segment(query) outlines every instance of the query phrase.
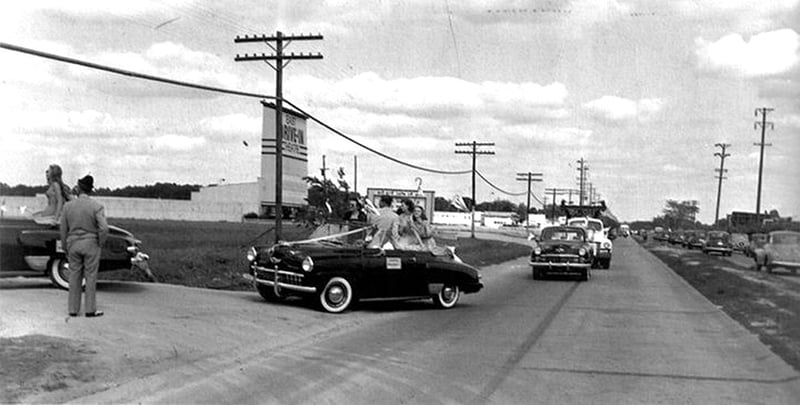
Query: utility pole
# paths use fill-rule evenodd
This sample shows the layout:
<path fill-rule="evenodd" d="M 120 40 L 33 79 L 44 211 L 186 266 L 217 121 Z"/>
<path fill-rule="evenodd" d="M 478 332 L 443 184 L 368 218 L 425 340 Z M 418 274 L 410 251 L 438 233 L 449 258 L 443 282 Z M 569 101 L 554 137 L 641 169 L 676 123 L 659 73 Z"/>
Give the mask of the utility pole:
<path fill-rule="evenodd" d="M 530 199 L 531 201 L 531 181 L 542 182 L 542 173 L 534 173 L 528 172 L 526 173 L 517 173 L 517 181 L 527 181 L 527 187 L 528 185 L 527 194 L 527 199 L 526 222 L 526 227 L 529 227 Z"/>
<path fill-rule="evenodd" d="M 248 36 L 238 36 L 234 39 L 234 43 L 243 43 L 262 42 L 266 44 L 275 52 L 271 55 L 262 54 L 244 54 L 244 56 L 236 55 L 235 61 L 263 61 L 276 71 L 276 89 L 275 102 L 276 124 L 275 135 L 276 139 L 275 200 L 276 217 L 275 222 L 275 238 L 276 242 L 282 239 L 282 182 L 283 172 L 282 168 L 283 140 L 282 87 L 284 67 L 293 60 L 300 59 L 322 59 L 322 54 L 298 54 L 292 53 L 284 54 L 284 48 L 293 41 L 316 40 L 323 40 L 322 34 L 310 35 L 283 35 L 282 31 L 277 31 L 275 36 L 260 35 Z M 270 61 L 274 61 L 273 65 Z M 277 290 L 277 282 L 275 285 Z"/>
<path fill-rule="evenodd" d="M 480 154 L 492 155 L 496 153 L 493 151 L 478 150 L 477 146 L 494 146 L 494 142 L 485 142 L 481 143 L 474 141 L 470 142 L 456 142 L 454 146 L 460 147 L 467 146 L 471 146 L 472 150 L 455 150 L 456 154 L 472 154 L 472 196 L 471 219 L 471 238 L 475 239 L 474 228 L 474 221 L 476 201 L 475 188 L 476 190 L 476 156 Z"/>
<path fill-rule="evenodd" d="M 727 178 L 723 176 L 727 171 L 727 169 L 724 169 L 724 164 L 725 158 L 730 156 L 730 154 L 726 152 L 727 147 L 731 146 L 731 144 L 725 143 L 718 143 L 713 146 L 721 148 L 721 152 L 714 153 L 714 156 L 720 157 L 720 168 L 714 170 L 720 173 L 716 177 L 719 179 L 718 184 L 718 189 L 716 205 L 715 217 L 714 226 L 716 227 L 719 217 L 719 213 L 721 194 L 722 180 Z"/>
<path fill-rule="evenodd" d="M 762 180 L 764 153 L 764 147 L 773 145 L 765 143 L 765 131 L 768 126 L 774 131 L 774 123 L 766 121 L 767 115 L 769 112 L 774 111 L 774 108 L 763 107 L 755 109 L 755 114 L 756 118 L 760 114 L 762 117 L 762 122 L 754 122 L 754 129 L 761 128 L 761 142 L 753 144 L 760 147 L 760 152 L 759 169 L 757 195 L 756 210 L 758 224 L 761 224 L 761 202 Z"/>
<path fill-rule="evenodd" d="M 357 155 L 354 155 L 354 172 L 353 170 L 354 176 L 354 190 L 357 195 L 358 193 L 357 183 L 358 177 L 358 164 Z"/>
<path fill-rule="evenodd" d="M 580 173 L 579 181 L 580 183 L 579 191 L 580 189 L 579 198 L 579 206 L 583 206 L 585 193 L 584 185 L 586 176 L 586 172 L 589 168 L 585 166 L 586 162 L 583 157 L 576 162 L 580 164 L 580 167 L 577 169 Z"/>
<path fill-rule="evenodd" d="M 556 203 L 557 195 L 561 195 L 565 194 L 569 192 L 570 193 L 575 190 L 568 189 L 558 188 L 546 188 L 544 193 L 552 193 L 552 206 L 551 210 L 552 214 L 552 223 L 555 224 L 556 222 Z"/>

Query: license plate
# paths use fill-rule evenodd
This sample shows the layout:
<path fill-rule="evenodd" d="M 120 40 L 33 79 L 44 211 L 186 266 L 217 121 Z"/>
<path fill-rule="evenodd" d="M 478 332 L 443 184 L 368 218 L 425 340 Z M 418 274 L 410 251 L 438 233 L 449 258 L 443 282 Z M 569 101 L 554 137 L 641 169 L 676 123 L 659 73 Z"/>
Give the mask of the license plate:
<path fill-rule="evenodd" d="M 56 240 L 56 242 L 55 249 L 57 253 L 65 253 L 65 252 L 62 245 L 62 241 L 60 240 Z"/>

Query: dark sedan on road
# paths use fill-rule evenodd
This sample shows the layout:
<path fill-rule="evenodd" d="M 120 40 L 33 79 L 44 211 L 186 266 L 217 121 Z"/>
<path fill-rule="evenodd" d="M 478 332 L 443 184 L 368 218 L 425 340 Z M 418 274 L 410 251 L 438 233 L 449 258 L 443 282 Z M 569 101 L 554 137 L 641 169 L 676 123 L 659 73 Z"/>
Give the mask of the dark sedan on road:
<path fill-rule="evenodd" d="M 25 276 L 48 276 L 54 285 L 63 289 L 68 289 L 68 260 L 61 244 L 59 227 L 50 225 L 41 225 L 27 219 L 3 219 L 0 223 L 0 277 Z M 141 242 L 130 232 L 110 224 L 108 237 L 102 249 L 99 271 L 106 271 L 137 268 L 144 272 L 153 281 L 153 276 L 148 265 L 148 256 L 140 251 Z"/>
<path fill-rule="evenodd" d="M 591 244 L 587 239 L 586 228 L 570 226 L 551 226 L 543 229 L 531 253 L 530 263 L 534 280 L 538 280 L 547 275 L 559 275 L 576 276 L 583 281 L 588 281 L 591 277 L 591 265 L 593 261 Z"/>
<path fill-rule="evenodd" d="M 299 296 L 316 299 L 323 310 L 332 313 L 341 313 L 360 300 L 381 299 L 411 299 L 430 298 L 437 307 L 448 309 L 454 307 L 462 293 L 476 293 L 483 287 L 479 270 L 461 261 L 450 248 L 400 250 L 373 248 L 367 246 L 365 235 L 370 233 L 370 227 L 351 229 L 346 225 L 323 224 L 307 240 L 287 243 L 282 242 L 270 247 L 253 247 L 248 252 L 249 270 L 254 282 L 254 287 L 266 301 L 275 301 L 290 296 Z"/>
<path fill-rule="evenodd" d="M 689 236 L 686 242 L 686 247 L 691 250 L 694 249 L 702 249 L 707 237 L 707 232 L 700 230 L 696 230 Z"/>
<path fill-rule="evenodd" d="M 709 231 L 706 240 L 702 247 L 702 252 L 706 254 L 717 253 L 726 256 L 731 256 L 733 251 L 733 247 L 730 240 L 730 236 L 727 232 L 721 231 Z"/>

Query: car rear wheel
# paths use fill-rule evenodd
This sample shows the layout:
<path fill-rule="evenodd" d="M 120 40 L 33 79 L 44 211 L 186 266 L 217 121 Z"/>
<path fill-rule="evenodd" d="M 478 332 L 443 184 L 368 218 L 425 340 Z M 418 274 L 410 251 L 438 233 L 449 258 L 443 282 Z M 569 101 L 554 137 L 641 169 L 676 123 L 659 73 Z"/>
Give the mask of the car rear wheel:
<path fill-rule="evenodd" d="M 440 308 L 447 309 L 454 307 L 457 303 L 459 299 L 460 295 L 460 290 L 458 286 L 452 285 L 445 285 L 437 294 L 433 296 L 433 301 L 436 306 Z"/>
<path fill-rule="evenodd" d="M 53 258 L 48 265 L 48 275 L 55 287 L 67 290 L 69 289 L 69 276 L 70 272 L 69 268 L 69 264 L 66 258 Z M 85 286 L 85 278 L 82 281 L 82 286 Z"/>
<path fill-rule="evenodd" d="M 320 304 L 325 311 L 332 313 L 340 313 L 346 310 L 350 305 L 353 299 L 354 292 L 352 286 L 348 280 L 342 277 L 333 277 L 325 284 L 324 288 L 320 291 L 319 296 Z"/>

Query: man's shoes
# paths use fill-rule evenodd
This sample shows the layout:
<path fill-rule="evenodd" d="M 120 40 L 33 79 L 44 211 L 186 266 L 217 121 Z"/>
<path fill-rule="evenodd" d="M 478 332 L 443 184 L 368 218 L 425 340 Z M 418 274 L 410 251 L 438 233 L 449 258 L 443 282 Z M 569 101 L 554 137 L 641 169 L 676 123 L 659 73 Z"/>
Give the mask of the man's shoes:
<path fill-rule="evenodd" d="M 104 312 L 102 311 L 97 311 L 93 312 L 88 312 L 84 315 L 87 317 L 99 317 L 104 315 Z"/>
<path fill-rule="evenodd" d="M 69 313 L 69 316 L 72 317 L 76 317 L 79 315 L 76 313 Z"/>

